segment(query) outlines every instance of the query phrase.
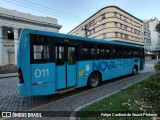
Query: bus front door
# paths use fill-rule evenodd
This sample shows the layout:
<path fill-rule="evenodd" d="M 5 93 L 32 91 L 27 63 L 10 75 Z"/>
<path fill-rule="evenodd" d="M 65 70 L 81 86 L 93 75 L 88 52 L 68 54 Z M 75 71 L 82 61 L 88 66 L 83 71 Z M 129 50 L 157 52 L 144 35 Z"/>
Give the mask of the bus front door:
<path fill-rule="evenodd" d="M 56 68 L 56 89 L 59 90 L 72 87 L 76 86 L 76 57 L 75 52 L 76 54 L 76 46 L 62 45 L 56 45 L 55 48 L 55 52 Z"/>

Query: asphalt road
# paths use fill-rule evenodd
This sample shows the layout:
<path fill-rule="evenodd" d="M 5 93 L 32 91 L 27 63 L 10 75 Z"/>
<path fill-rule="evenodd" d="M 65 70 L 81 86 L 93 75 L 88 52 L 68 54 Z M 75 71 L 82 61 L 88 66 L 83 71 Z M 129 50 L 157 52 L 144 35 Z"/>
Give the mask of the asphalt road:
<path fill-rule="evenodd" d="M 104 82 L 101 86 L 94 89 L 88 89 L 85 87 L 78 89 L 74 91 L 63 94 L 60 94 L 44 96 L 24 97 L 19 95 L 19 93 L 17 89 L 18 79 L 19 78 L 15 77 L 0 79 L 0 111 L 22 111 L 26 110 L 35 111 L 72 111 L 83 105 L 91 102 L 102 97 L 110 94 L 114 92 L 137 82 L 153 74 L 154 74 L 154 63 L 158 61 L 157 60 L 153 60 L 151 61 L 147 61 L 145 66 L 145 70 L 140 72 L 141 73 L 135 76 L 126 76 Z M 63 118 L 58 118 L 61 119 Z"/>

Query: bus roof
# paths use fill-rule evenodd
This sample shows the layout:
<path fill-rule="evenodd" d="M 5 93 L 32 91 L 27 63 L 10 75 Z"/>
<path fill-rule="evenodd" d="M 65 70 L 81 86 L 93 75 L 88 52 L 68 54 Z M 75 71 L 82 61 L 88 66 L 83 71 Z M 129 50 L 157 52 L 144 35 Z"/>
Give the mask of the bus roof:
<path fill-rule="evenodd" d="M 105 43 L 112 44 L 121 45 L 128 46 L 137 47 L 144 48 L 144 47 L 143 45 L 139 45 L 127 43 L 113 41 L 111 40 L 106 40 L 100 39 L 90 38 L 78 36 L 76 36 L 65 34 L 53 32 L 38 30 L 36 30 L 25 28 L 22 30 L 22 35 L 26 30 L 26 32 L 33 33 L 33 30 L 38 36 L 38 34 L 41 35 L 50 36 L 62 38 L 67 39 L 79 40 L 92 42 Z"/>

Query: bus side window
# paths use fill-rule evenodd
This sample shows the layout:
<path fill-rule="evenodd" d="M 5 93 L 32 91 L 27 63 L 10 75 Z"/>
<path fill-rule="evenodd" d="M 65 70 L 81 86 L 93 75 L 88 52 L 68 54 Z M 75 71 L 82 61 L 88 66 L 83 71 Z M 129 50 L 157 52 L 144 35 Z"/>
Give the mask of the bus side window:
<path fill-rule="evenodd" d="M 75 64 L 75 47 L 68 47 L 68 64 L 71 65 Z"/>
<path fill-rule="evenodd" d="M 96 49 L 95 47 L 97 46 L 93 43 L 89 45 L 89 47 L 90 51 L 89 49 L 90 54 L 89 52 L 90 56 L 89 59 L 92 60 L 96 58 L 96 53 L 95 55 Z"/>
<path fill-rule="evenodd" d="M 111 46 L 107 45 L 105 47 L 105 57 L 106 59 L 110 59 L 111 57 Z"/>
<path fill-rule="evenodd" d="M 41 58 L 44 59 L 44 50 L 42 48 L 41 54 Z"/>
<path fill-rule="evenodd" d="M 112 59 L 115 59 L 117 55 L 117 51 L 116 46 L 113 46 L 112 51 Z"/>
<path fill-rule="evenodd" d="M 134 56 L 133 57 L 134 49 L 131 47 L 124 47 L 124 58 L 133 58 Z"/>
<path fill-rule="evenodd" d="M 55 49 L 55 53 L 56 61 L 56 65 L 63 65 L 64 63 L 64 47 L 62 46 L 56 46 Z"/>
<path fill-rule="evenodd" d="M 91 55 L 90 53 L 91 57 L 90 55 L 91 59 L 95 59 L 95 48 L 93 48 L 95 47 L 91 48 Z"/>
<path fill-rule="evenodd" d="M 34 51 L 33 49 L 34 53 L 34 61 L 36 61 L 39 62 L 37 61 L 42 62 L 46 62 L 44 61 L 49 60 L 49 46 L 45 45 L 34 45 Z"/>
<path fill-rule="evenodd" d="M 128 51 L 129 49 L 128 54 L 128 58 L 133 58 L 133 49 L 134 48 L 130 47 L 129 47 Z"/>
<path fill-rule="evenodd" d="M 104 59 L 105 59 L 105 49 L 103 47 L 100 52 L 101 54 L 101 58 Z"/>
<path fill-rule="evenodd" d="M 84 60 L 88 60 L 89 58 L 89 45 L 87 43 L 83 43 L 82 50 L 82 59 Z"/>
<path fill-rule="evenodd" d="M 139 54 L 139 49 L 135 48 L 134 47 L 133 54 L 134 58 L 138 58 L 140 53 Z"/>
<path fill-rule="evenodd" d="M 88 51 L 89 53 L 88 48 L 84 47 L 86 48 L 82 48 L 82 56 L 83 60 L 87 60 L 88 58 Z"/>
<path fill-rule="evenodd" d="M 97 48 L 97 54 L 96 58 L 99 59 L 100 59 L 100 48 Z"/>
<path fill-rule="evenodd" d="M 124 50 L 123 46 L 113 46 L 112 54 L 113 54 L 112 58 L 115 59 L 116 59 L 119 58 L 117 59 L 124 58 Z"/>
<path fill-rule="evenodd" d="M 105 59 L 105 46 L 103 44 L 99 44 L 98 46 L 97 44 L 97 59 Z"/>

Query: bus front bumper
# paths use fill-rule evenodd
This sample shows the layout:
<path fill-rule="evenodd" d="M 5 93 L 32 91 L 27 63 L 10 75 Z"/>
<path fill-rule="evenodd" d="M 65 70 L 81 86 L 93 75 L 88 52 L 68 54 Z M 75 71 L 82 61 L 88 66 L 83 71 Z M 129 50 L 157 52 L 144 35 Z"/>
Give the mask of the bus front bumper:
<path fill-rule="evenodd" d="M 20 95 L 25 96 L 26 96 L 25 85 L 23 84 L 19 84 L 18 87 L 18 89 L 20 93 Z"/>

